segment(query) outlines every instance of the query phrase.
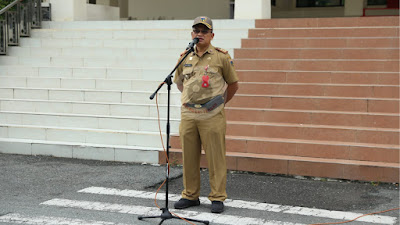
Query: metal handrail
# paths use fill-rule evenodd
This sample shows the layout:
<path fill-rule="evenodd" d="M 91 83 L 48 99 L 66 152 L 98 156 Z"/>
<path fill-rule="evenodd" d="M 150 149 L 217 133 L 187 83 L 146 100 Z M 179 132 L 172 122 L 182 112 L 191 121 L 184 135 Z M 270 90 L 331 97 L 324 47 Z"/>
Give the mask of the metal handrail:
<path fill-rule="evenodd" d="M 29 37 L 31 32 L 31 28 L 40 28 L 41 26 L 42 19 L 41 4 L 41 0 L 16 0 L 0 10 L 0 16 L 4 15 L 4 19 L 0 19 L 0 54 L 7 54 L 8 46 L 15 46 L 19 45 L 19 41 L 20 37 Z M 15 8 L 16 6 L 16 10 L 10 10 Z"/>
<path fill-rule="evenodd" d="M 11 3 L 2 9 L 0 11 L 0 15 L 8 11 L 8 9 L 9 9 L 11 8 L 19 2 L 23 1 L 21 0 L 15 0 L 15 1 Z"/>

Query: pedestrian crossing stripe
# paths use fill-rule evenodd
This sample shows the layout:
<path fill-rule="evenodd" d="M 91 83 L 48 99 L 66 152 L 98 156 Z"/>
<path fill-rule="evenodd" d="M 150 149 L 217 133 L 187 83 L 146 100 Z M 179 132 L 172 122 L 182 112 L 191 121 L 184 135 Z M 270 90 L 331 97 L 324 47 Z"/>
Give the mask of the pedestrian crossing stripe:
<path fill-rule="evenodd" d="M 34 225 L 56 224 L 59 225 L 95 225 L 129 225 L 127 224 L 101 221 L 97 221 L 91 220 L 87 221 L 79 219 L 75 219 L 59 217 L 55 217 L 37 216 L 38 217 L 30 216 L 26 216 L 19 214 L 6 214 L 8 215 L 0 216 L 0 222 L 9 223 L 25 224 Z"/>
<path fill-rule="evenodd" d="M 127 205 L 108 203 L 103 202 L 83 201 L 78 200 L 58 199 L 53 199 L 40 204 L 44 205 L 62 207 L 107 212 L 129 214 L 149 216 L 160 216 L 160 210 L 155 207 L 150 207 L 131 205 Z M 202 220 L 207 220 L 212 223 L 231 225 L 298 225 L 306 225 L 301 223 L 295 223 L 271 220 L 268 220 L 260 218 L 255 218 L 236 216 L 192 211 L 184 210 L 169 210 L 183 217 L 190 217 L 191 219 Z"/>
<path fill-rule="evenodd" d="M 332 219 L 345 220 L 350 220 L 363 215 L 364 214 L 351 212 L 335 211 L 305 207 L 285 206 L 281 205 L 246 201 L 229 199 L 226 199 L 224 203 L 227 207 L 239 208 L 244 209 L 257 210 L 296 215 L 308 216 Z M 150 199 L 154 199 L 156 192 L 151 192 L 132 190 L 124 190 L 111 188 L 97 187 L 88 187 L 77 192 L 104 195 L 110 195 L 126 197 Z M 371 216 L 361 217 L 356 221 L 382 224 L 396 224 L 398 218 L 394 217 L 377 215 L 369 215 Z M 179 201 L 181 195 L 169 194 L 168 199 L 172 201 Z M 200 197 L 201 204 L 210 204 L 210 201 L 204 197 Z M 157 200 L 165 200 L 165 194 L 160 192 L 157 196 Z"/>
<path fill-rule="evenodd" d="M 274 204 L 227 199 L 225 205 L 232 208 L 256 210 L 295 215 L 330 219 L 349 220 L 355 218 L 363 214 L 349 212 L 333 211 L 302 207 L 286 206 Z M 155 207 L 148 207 L 136 205 L 126 205 L 103 202 L 87 201 L 63 199 L 56 198 L 42 203 L 40 205 L 50 206 L 106 212 L 116 213 L 131 214 L 145 216 L 160 216 L 160 210 Z M 179 210 L 171 209 L 170 211 L 180 215 L 180 216 L 200 220 L 207 220 L 212 223 L 231 225 L 306 225 L 301 223 L 270 220 L 262 218 L 255 218 L 222 214 L 217 214 L 185 210 Z M 38 225 L 50 224 L 71 225 L 128 225 L 126 224 L 102 221 L 86 220 L 71 218 L 23 215 L 15 213 L 0 216 L 0 222 L 21 224 Z M 88 187 L 77 192 L 82 193 L 128 197 L 135 198 L 154 199 L 156 193 L 143 191 L 98 187 Z M 397 224 L 397 218 L 388 216 L 372 215 L 360 218 L 356 221 L 380 224 Z M 167 198 L 172 201 L 176 201 L 180 199 L 180 195 L 170 194 Z M 200 201 L 204 204 L 210 204 L 210 200 L 201 196 Z M 165 200 L 165 193 L 159 193 L 156 198 L 160 200 Z"/>

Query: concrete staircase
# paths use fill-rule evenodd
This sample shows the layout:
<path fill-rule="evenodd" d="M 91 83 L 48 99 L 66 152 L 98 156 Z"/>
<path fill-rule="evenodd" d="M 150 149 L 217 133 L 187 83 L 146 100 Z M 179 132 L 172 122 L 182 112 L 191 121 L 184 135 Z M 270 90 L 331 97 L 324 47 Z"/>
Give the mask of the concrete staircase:
<path fill-rule="evenodd" d="M 180 54 L 191 40 L 190 34 L 192 21 L 98 21 L 94 22 L 43 22 L 43 29 L 33 30 L 32 37 L 22 39 L 19 47 L 10 47 L 8 56 L 0 56 L 0 153 L 44 155 L 89 159 L 134 162 L 159 163 L 158 153 L 162 149 L 155 101 L 150 101 L 149 97 L 174 67 Z M 233 49 L 241 47 L 241 38 L 248 38 L 248 28 L 254 28 L 254 20 L 235 21 L 231 20 L 215 20 L 216 33 L 214 45 L 224 47 L 233 54 Z M 172 90 L 171 125 L 172 133 L 178 133 L 180 114 L 180 94 L 174 85 Z M 158 100 L 160 107 L 162 133 L 165 137 L 166 107 L 166 86 L 160 92 Z"/>
<path fill-rule="evenodd" d="M 242 40 L 242 49 L 235 49 L 235 66 L 241 79 L 239 92 L 226 109 L 228 121 L 227 132 L 227 160 L 229 169 L 279 174 L 308 176 L 370 181 L 399 182 L 399 24 L 398 17 L 370 17 L 364 18 L 285 19 L 257 20 L 255 29 L 250 29 L 248 38 Z M 180 161 L 180 145 L 178 136 L 172 139 L 173 148 L 172 161 Z M 202 166 L 207 167 L 203 159 Z"/>

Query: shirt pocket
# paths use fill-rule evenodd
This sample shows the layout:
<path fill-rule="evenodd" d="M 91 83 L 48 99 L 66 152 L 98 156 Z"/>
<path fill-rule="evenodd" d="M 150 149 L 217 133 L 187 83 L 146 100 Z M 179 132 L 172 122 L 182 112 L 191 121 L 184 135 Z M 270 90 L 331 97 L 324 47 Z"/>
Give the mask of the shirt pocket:
<path fill-rule="evenodd" d="M 186 81 L 190 79 L 194 74 L 194 68 L 192 67 L 185 67 L 183 70 L 182 74 L 183 76 L 183 81 Z"/>
<path fill-rule="evenodd" d="M 218 68 L 216 67 L 210 67 L 209 69 L 208 67 L 207 73 L 209 76 L 214 75 L 218 75 L 219 73 L 218 72 Z"/>

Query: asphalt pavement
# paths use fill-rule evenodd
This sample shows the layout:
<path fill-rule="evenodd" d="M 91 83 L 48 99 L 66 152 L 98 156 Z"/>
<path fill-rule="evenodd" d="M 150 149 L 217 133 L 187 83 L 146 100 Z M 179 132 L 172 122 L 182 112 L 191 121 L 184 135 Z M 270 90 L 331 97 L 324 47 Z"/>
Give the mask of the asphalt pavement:
<path fill-rule="evenodd" d="M 161 215 L 155 205 L 153 197 L 158 187 L 164 180 L 166 176 L 165 166 L 59 158 L 50 157 L 0 154 L 0 224 L 110 224 L 159 224 L 160 219 L 137 220 L 139 215 Z M 211 214 L 209 202 L 206 198 L 210 189 L 208 183 L 208 173 L 206 169 L 201 170 L 202 177 L 201 194 L 201 206 L 179 211 L 173 210 L 173 203 L 177 200 L 182 189 L 182 169 L 179 165 L 171 168 L 168 187 L 170 200 L 168 205 L 171 211 L 190 217 L 208 219 L 211 224 L 309 224 L 335 222 L 340 222 L 360 215 L 399 207 L 399 184 L 339 180 L 303 177 L 293 177 L 268 174 L 228 171 L 227 184 L 228 199 L 225 212 L 221 214 Z M 348 224 L 399 224 L 399 209 L 378 215 L 363 217 L 364 221 L 359 220 Z M 167 220 L 162 224 L 189 224 L 180 220 Z M 166 207 L 161 193 L 157 202 L 159 206 Z M 160 192 L 166 192 L 163 187 Z"/>

